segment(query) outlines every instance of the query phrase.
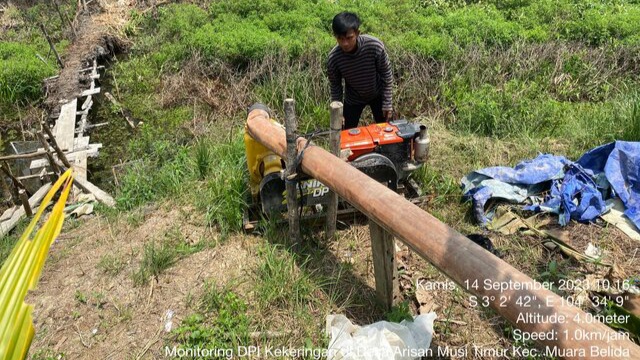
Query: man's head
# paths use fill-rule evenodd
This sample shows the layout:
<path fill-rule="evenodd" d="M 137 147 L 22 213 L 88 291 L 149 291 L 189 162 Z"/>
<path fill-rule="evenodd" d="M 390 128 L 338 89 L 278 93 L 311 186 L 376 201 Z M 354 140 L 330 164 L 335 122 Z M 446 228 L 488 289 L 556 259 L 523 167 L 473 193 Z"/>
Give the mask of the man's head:
<path fill-rule="evenodd" d="M 334 35 L 340 48 L 345 52 L 352 52 L 356 50 L 357 40 L 359 33 L 360 20 L 356 14 L 349 12 L 342 12 L 333 17 L 332 27 Z"/>

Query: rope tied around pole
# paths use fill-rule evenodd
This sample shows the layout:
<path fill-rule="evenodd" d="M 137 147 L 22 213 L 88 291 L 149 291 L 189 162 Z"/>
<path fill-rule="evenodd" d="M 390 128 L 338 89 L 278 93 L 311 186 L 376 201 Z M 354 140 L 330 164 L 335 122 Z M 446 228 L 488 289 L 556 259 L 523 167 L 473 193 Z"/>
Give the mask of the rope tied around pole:
<path fill-rule="evenodd" d="M 308 148 L 311 143 L 313 138 L 318 135 L 326 132 L 326 130 L 317 130 L 310 133 L 304 134 L 303 137 L 307 140 L 305 145 L 303 149 L 298 153 L 293 164 L 296 172 L 284 178 L 285 183 L 296 183 L 300 200 L 299 209 L 299 216 L 302 217 L 303 208 L 305 204 L 302 200 L 304 199 L 303 194 L 302 184 L 299 180 L 299 174 L 303 172 L 301 166 L 303 159 L 305 150 Z M 293 142 L 289 142 L 290 138 L 287 138 L 287 145 L 291 144 L 295 144 L 295 139 Z"/>

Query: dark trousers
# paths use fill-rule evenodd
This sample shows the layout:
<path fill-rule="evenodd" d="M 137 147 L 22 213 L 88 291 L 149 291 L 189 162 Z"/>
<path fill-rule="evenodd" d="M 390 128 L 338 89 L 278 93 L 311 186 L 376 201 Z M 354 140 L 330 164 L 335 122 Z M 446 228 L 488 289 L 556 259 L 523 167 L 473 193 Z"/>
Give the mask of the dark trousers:
<path fill-rule="evenodd" d="M 367 105 L 370 106 L 374 119 L 376 123 L 380 123 L 385 122 L 383 114 L 382 105 L 382 97 L 378 97 L 367 104 L 360 105 L 344 104 L 343 110 L 343 114 L 345 121 L 343 129 L 349 129 L 357 127 L 362 113 L 364 109 Z"/>

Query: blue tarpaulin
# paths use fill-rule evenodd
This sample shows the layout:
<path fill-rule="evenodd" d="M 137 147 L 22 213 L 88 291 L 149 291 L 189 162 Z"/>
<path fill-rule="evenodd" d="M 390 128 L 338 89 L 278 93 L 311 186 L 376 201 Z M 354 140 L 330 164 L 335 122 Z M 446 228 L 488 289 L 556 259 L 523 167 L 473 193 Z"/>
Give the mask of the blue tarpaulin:
<path fill-rule="evenodd" d="M 462 179 L 463 192 L 465 197 L 472 199 L 475 216 L 483 226 L 493 216 L 491 209 L 487 213 L 486 205 L 492 198 L 525 205 L 523 209 L 556 213 L 560 215 L 559 222 L 564 225 L 573 219 L 583 222 L 591 221 L 608 210 L 605 201 L 612 197 L 619 197 L 625 206 L 625 215 L 640 229 L 640 142 L 617 141 L 593 149 L 582 155 L 578 161 L 573 162 L 561 156 L 542 154 L 534 159 L 519 163 L 515 168 L 505 167 L 492 167 L 474 171 Z"/>

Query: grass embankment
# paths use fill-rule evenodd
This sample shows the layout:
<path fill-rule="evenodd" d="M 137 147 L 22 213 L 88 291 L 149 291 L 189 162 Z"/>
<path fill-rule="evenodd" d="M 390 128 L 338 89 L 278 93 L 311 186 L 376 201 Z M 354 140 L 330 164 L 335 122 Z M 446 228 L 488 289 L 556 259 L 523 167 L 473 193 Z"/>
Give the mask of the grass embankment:
<path fill-rule="evenodd" d="M 39 23 L 46 24 L 46 28 L 58 52 L 63 56 L 68 45 L 71 34 L 68 26 L 63 24 L 53 5 L 40 4 L 30 7 L 20 4 L 9 4 L 0 15 L 0 149 L 3 153 L 9 141 L 22 140 L 22 128 L 29 130 L 38 126 L 43 112 L 37 106 L 42 102 L 42 79 L 57 74 L 58 68 L 55 56 L 51 52 L 47 41 L 38 26 Z M 27 223 L 16 229 L 17 235 L 0 238 L 0 262 L 4 262 Z M 63 15 L 72 18 L 76 10 L 76 3 L 70 2 L 59 7 Z M 5 209 L 8 204 L 2 201 L 0 208 Z"/>
<path fill-rule="evenodd" d="M 145 204 L 169 199 L 176 207 L 191 205 L 204 214 L 204 223 L 218 230 L 223 238 L 239 231 L 246 192 L 242 137 L 246 107 L 257 100 L 268 105 L 281 117 L 284 97 L 295 97 L 302 132 L 328 127 L 328 84 L 324 71 L 326 55 L 335 42 L 330 34 L 330 18 L 343 9 L 356 11 L 363 20 L 363 31 L 384 40 L 393 64 L 396 82 L 394 105 L 400 114 L 423 121 L 432 128 L 432 153 L 429 165 L 416 175 L 432 199 L 425 209 L 463 233 L 479 231 L 468 214 L 468 205 L 460 204 L 459 178 L 473 169 L 494 165 L 512 165 L 539 152 L 553 152 L 573 158 L 592 147 L 616 139 L 640 140 L 639 84 L 640 6 L 631 1 L 497 1 L 481 2 L 446 1 L 316 2 L 251 1 L 217 2 L 208 5 L 178 4 L 161 7 L 155 20 L 151 12 L 135 15 L 125 31 L 136 42 L 129 57 L 110 68 L 114 90 L 125 107 L 145 122 L 127 150 L 129 160 L 136 160 L 118 186 L 118 209 L 135 213 Z M 300 253 L 292 251 L 281 240 L 285 235 L 275 232 L 261 243 L 257 269 L 250 281 L 254 290 L 246 294 L 212 282 L 175 334 L 173 341 L 184 346 L 246 343 L 253 330 L 303 329 L 290 336 L 273 340 L 294 346 L 321 346 L 326 343 L 316 322 L 329 311 L 368 312 L 362 319 L 379 318 L 382 313 L 361 310 L 372 301 L 371 294 L 360 289 L 361 281 L 343 281 L 345 274 L 359 266 L 338 260 L 323 267 L 329 247 L 310 232 Z M 557 255 L 545 253 L 520 239 L 503 244 L 511 263 L 523 263 L 522 270 L 539 279 Z M 171 246 L 159 244 L 145 250 L 138 276 L 141 282 L 188 253 L 171 253 Z M 445 317 L 466 316 L 460 291 L 441 299 Z M 340 241 L 357 250 L 356 232 L 340 234 Z M 426 265 L 419 270 L 429 278 L 438 279 L 437 271 Z M 450 335 L 452 323 L 437 324 L 436 332 Z M 494 325 L 497 331 L 510 331 L 505 324 Z M 474 339 L 470 337 L 459 339 L 463 345 Z M 240 316 L 247 308 L 251 317 Z"/>
<path fill-rule="evenodd" d="M 52 4 L 38 4 L 28 8 L 24 5 L 17 4 L 21 7 L 11 4 L 6 7 L 0 16 L 0 74 L 0 120 L 2 139 L 8 139 L 13 140 L 19 138 L 20 120 L 26 118 L 25 113 L 37 106 L 42 98 L 42 80 L 57 73 L 58 65 L 46 39 L 38 26 L 44 24 L 48 33 L 51 38 L 58 53 L 63 57 L 70 42 L 72 34 L 68 23 L 62 23 L 68 18 L 72 19 L 75 14 L 77 4 L 73 2 L 60 3 L 60 11 L 65 20 L 61 19 Z M 5 146 L 0 141 L 0 147 Z"/>

